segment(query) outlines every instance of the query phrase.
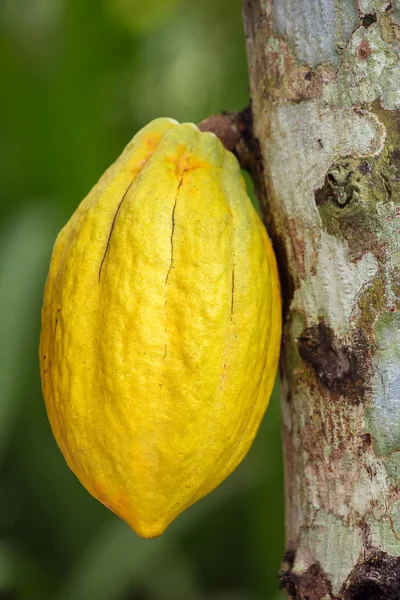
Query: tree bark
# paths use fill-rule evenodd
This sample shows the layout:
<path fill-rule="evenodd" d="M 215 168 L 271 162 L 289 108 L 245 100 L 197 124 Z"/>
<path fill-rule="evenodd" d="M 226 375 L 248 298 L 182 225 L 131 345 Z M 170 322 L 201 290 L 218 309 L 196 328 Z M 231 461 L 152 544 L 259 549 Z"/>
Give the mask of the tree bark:
<path fill-rule="evenodd" d="M 400 600 L 400 97 L 400 2 L 373 0 L 243 0 L 252 103 L 253 137 L 249 142 L 251 166 L 266 223 L 279 260 L 284 298 L 284 333 L 281 358 L 281 384 L 286 490 L 286 556 L 280 580 L 289 598 L 300 600 Z"/>

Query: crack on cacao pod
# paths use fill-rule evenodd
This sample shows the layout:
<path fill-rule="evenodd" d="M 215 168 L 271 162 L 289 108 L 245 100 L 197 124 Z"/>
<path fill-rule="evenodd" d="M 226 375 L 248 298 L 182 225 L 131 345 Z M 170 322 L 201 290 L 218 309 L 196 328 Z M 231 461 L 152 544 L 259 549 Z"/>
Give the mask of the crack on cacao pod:
<path fill-rule="evenodd" d="M 400 557 L 393 557 L 382 551 L 377 551 L 355 566 L 346 583 L 342 592 L 342 596 L 344 600 L 399 600 L 400 596 Z"/>
<path fill-rule="evenodd" d="M 111 239 L 115 226 L 117 217 L 123 203 L 134 181 L 132 180 L 124 193 L 122 198 L 119 203 L 112 222 L 111 227 L 107 241 L 105 250 L 99 268 L 98 283 L 100 283 L 101 276 L 104 263 L 110 244 Z"/>
<path fill-rule="evenodd" d="M 180 178 L 176 191 L 174 205 L 172 211 L 171 219 L 172 225 L 171 224 L 170 247 L 170 262 L 165 281 L 165 285 L 167 285 L 171 270 L 173 265 L 174 259 L 174 244 L 175 222 L 175 214 L 177 203 L 179 191 L 183 183 L 183 178 L 185 173 L 194 167 L 188 163 L 190 163 L 190 156 L 193 149 L 193 145 L 192 145 L 186 157 L 185 166 L 181 169 Z M 166 304 L 166 297 L 165 302 Z"/>
<path fill-rule="evenodd" d="M 174 242 L 175 220 L 175 213 L 177 202 L 177 196 L 176 196 L 172 212 L 171 218 L 172 224 L 170 240 L 170 248 L 171 246 L 170 255 L 170 262 L 165 281 L 165 285 L 167 285 L 170 273 L 173 265 L 174 255 Z M 182 177 L 178 187 L 177 194 L 178 192 L 182 182 L 183 177 L 182 173 Z"/>
<path fill-rule="evenodd" d="M 335 336 L 333 330 L 324 320 L 320 319 L 317 325 L 305 329 L 302 334 L 297 340 L 298 351 L 303 360 L 313 367 L 319 380 L 324 387 L 328 389 L 333 396 L 343 396 L 354 404 L 358 404 L 365 399 L 367 391 L 365 382 L 368 372 L 369 359 L 367 350 L 370 343 L 364 339 L 365 335 L 360 328 L 355 331 L 350 344 L 344 343 Z"/>
<path fill-rule="evenodd" d="M 235 282 L 235 273 L 234 268 L 232 268 L 232 272 L 231 289 L 231 315 L 233 315 L 234 303 Z"/>

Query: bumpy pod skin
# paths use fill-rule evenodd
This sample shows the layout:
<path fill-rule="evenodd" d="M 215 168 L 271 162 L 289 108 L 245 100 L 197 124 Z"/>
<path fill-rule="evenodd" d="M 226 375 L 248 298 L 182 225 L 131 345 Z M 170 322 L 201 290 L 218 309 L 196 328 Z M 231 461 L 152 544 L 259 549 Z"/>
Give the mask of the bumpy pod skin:
<path fill-rule="evenodd" d="M 281 299 L 276 263 L 269 239 L 247 195 L 237 160 L 213 134 L 200 132 L 196 126 L 161 117 L 140 130 L 83 201 L 56 240 L 45 291 L 40 348 L 40 358 L 43 393 L 53 433 L 68 465 L 89 492 L 124 520 L 142 537 L 158 536 L 186 508 L 211 491 L 235 469 L 249 449 L 267 406 L 276 374 L 281 334 Z"/>

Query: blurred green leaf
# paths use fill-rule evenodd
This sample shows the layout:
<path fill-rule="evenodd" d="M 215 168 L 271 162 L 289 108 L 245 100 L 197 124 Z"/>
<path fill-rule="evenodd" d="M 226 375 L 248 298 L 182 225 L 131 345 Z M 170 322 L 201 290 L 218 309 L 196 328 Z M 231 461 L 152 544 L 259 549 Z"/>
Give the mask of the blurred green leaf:
<path fill-rule="evenodd" d="M 135 31 L 141 31 L 152 30 L 162 25 L 166 19 L 174 15 L 177 10 L 182 4 L 184 0 L 154 0 L 147 2 L 143 2 L 143 0 L 106 0 L 105 5 L 112 17 L 117 19 L 122 26 L 127 27 Z"/>
<path fill-rule="evenodd" d="M 7 444 L 19 406 L 18 401 L 18 394 L 24 383 L 23 377 L 26 358 L 26 341 L 38 325 L 39 318 L 37 301 L 42 292 L 44 266 L 47 261 L 54 239 L 56 220 L 54 210 L 45 204 L 32 204 L 25 207 L 10 217 L 1 227 L 0 234 L 0 379 L 0 460 Z"/>
<path fill-rule="evenodd" d="M 61 11 L 65 0 L 29 0 L 29 3 L 24 0 L 2 0 L 0 7 L 0 14 L 3 27 L 11 28 L 22 34 L 30 36 L 44 31 L 53 25 Z"/>
<path fill-rule="evenodd" d="M 260 600 L 253 595 L 248 593 L 233 591 L 225 591 L 214 595 L 208 595 L 206 600 Z"/>
<path fill-rule="evenodd" d="M 141 578 L 142 583 L 142 587 L 146 592 L 150 600 L 175 600 L 182 597 L 186 600 L 203 600 L 204 597 L 200 590 L 198 581 L 195 575 L 195 569 L 188 559 L 181 554 L 173 545 L 170 545 L 168 552 L 163 552 L 159 559 L 155 561 L 153 568 L 146 568 Z M 154 572 L 157 572 L 157 577 L 154 577 Z"/>
<path fill-rule="evenodd" d="M 271 600 L 287 600 L 287 596 L 285 592 L 282 590 L 278 590 L 271 598 Z"/>
<path fill-rule="evenodd" d="M 50 584 L 36 560 L 29 556 L 14 542 L 7 540 L 0 540 L 0 597 L 2 592 L 9 591 L 11 592 L 16 591 L 18 600 L 41 600 L 47 596 L 51 588 Z"/>

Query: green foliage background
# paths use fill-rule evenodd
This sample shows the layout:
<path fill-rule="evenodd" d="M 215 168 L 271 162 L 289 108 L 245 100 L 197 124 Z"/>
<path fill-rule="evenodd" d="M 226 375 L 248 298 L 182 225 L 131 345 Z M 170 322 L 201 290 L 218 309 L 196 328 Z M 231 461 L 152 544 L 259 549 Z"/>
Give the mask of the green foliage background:
<path fill-rule="evenodd" d="M 248 103 L 248 86 L 240 0 L 0 0 L 1 137 L 0 272 L 0 600 L 282 600 L 276 577 L 283 550 L 283 491 L 278 397 L 275 393 L 254 446 L 242 465 L 220 488 L 179 517 L 160 539 L 142 540 L 84 490 L 67 467 L 51 435 L 41 395 L 37 354 L 42 294 L 52 245 L 56 234 L 98 178 L 139 128 L 157 115 L 195 122 L 219 110 L 238 110 Z"/>

